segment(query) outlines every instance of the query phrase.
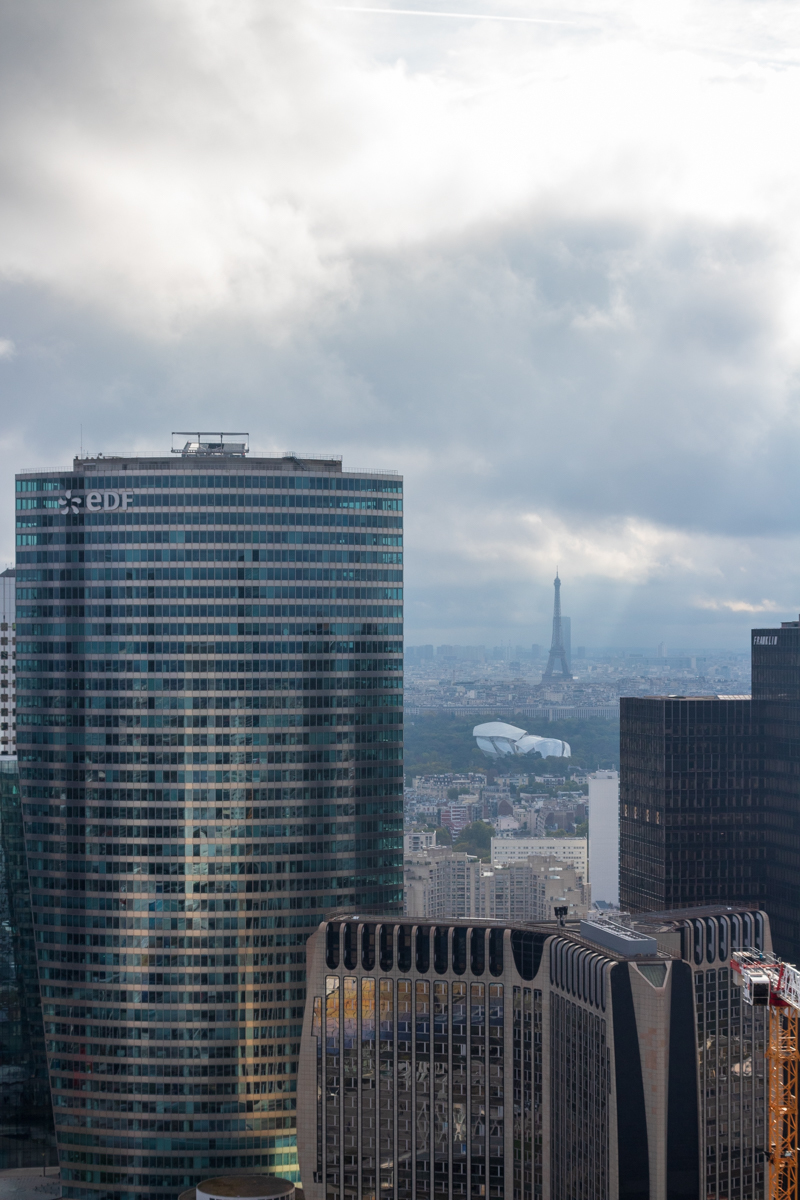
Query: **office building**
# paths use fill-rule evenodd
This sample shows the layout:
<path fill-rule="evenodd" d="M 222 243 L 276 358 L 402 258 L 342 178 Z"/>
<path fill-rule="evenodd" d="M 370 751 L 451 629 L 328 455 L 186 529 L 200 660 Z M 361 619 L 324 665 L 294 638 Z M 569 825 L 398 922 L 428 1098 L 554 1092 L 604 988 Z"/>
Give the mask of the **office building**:
<path fill-rule="evenodd" d="M 763 912 L 704 908 L 642 917 L 628 927 L 588 920 L 567 926 L 453 921 L 428 924 L 338 914 L 317 929 L 308 945 L 308 997 L 301 1040 L 299 1146 L 304 1193 L 311 1200 L 531 1200 L 716 1197 L 732 1200 L 763 1200 L 766 1126 L 765 1010 L 745 1005 L 729 971 L 730 951 L 744 945 L 770 949 L 769 924 Z"/>
<path fill-rule="evenodd" d="M 2 968 L 2 1003 L 5 1019 L 0 1026 L 0 1061 L 5 1079 L 12 1081 L 12 1088 L 2 1096 L 3 1121 L 13 1126 L 27 1143 L 22 1149 L 29 1152 L 9 1158 L 7 1145 L 0 1152 L 0 1162 L 5 1167 L 41 1166 L 43 1150 L 47 1162 L 56 1162 L 56 1154 L 41 1001 L 38 977 L 35 936 L 33 926 L 17 759 L 0 757 L 0 886 L 2 890 L 4 949 Z"/>
<path fill-rule="evenodd" d="M 402 907 L 402 481 L 390 472 L 345 472 L 339 459 L 249 458 L 243 437 L 199 434 L 167 455 L 76 459 L 71 472 L 24 472 L 17 477 L 18 750 L 33 915 L 64 1196 L 148 1200 L 173 1197 L 215 1171 L 246 1168 L 296 1178 L 296 1064 L 305 992 L 305 941 L 326 910 L 338 905 Z"/>
<path fill-rule="evenodd" d="M 764 903 L 769 911 L 776 951 L 791 962 L 800 963 L 800 815 L 800 776 L 797 764 L 797 746 L 800 741 L 800 621 L 783 623 L 780 628 L 754 629 L 751 636 L 753 728 L 757 783 L 754 799 L 758 804 L 761 827 L 758 848 L 764 880 L 765 896 Z"/>
<path fill-rule="evenodd" d="M 601 901 L 615 907 L 619 906 L 619 773 L 615 771 L 598 771 L 588 775 L 589 865 L 589 877 L 591 882 L 593 901 Z"/>
<path fill-rule="evenodd" d="M 749 697 L 700 696 L 629 698 L 621 699 L 620 764 L 620 906 L 628 912 L 658 911 L 696 904 L 756 904 L 773 914 L 767 894 L 763 833 L 759 809 L 760 799 L 754 783 L 758 776 Z"/>
<path fill-rule="evenodd" d="M 564 836 L 566 837 L 537 837 L 491 838 L 491 862 L 494 867 L 525 860 L 530 856 L 552 856 L 565 863 L 575 867 L 584 880 L 588 879 L 588 854 L 586 838 Z"/>
<path fill-rule="evenodd" d="M 16 757 L 16 572 L 14 568 L 9 568 L 0 573 L 0 757 Z"/>

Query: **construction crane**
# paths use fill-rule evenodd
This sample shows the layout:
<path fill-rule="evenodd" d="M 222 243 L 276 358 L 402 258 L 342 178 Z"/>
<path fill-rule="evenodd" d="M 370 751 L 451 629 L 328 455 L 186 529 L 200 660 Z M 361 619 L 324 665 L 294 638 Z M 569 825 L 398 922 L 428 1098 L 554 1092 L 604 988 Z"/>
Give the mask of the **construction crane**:
<path fill-rule="evenodd" d="M 767 1056 L 768 1080 L 768 1138 L 767 1155 L 769 1166 L 768 1200 L 798 1200 L 798 1014 L 800 1010 L 800 971 L 770 954 L 752 950 L 733 951 L 731 967 L 742 988 L 742 1000 L 749 1005 L 767 1008 L 769 1037 Z"/>

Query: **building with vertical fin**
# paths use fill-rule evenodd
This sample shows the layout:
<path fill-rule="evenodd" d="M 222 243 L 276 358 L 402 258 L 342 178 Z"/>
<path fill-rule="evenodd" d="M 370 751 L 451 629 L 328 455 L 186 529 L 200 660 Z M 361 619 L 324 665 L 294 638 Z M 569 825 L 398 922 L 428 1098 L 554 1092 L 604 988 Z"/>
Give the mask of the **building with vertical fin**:
<path fill-rule="evenodd" d="M 402 892 L 402 479 L 391 472 L 346 472 L 340 459 L 250 458 L 245 435 L 195 434 L 165 455 L 76 458 L 71 471 L 23 472 L 17 478 L 18 749 L 32 913 L 64 1197 L 165 1200 L 220 1170 L 258 1169 L 296 1180 L 297 1063 L 305 993 L 305 942 L 325 911 L 343 904 L 400 911 Z"/>
<path fill-rule="evenodd" d="M 466 921 L 422 924 L 336 913 L 317 929 L 308 945 L 308 995 L 300 1054 L 299 1152 L 304 1191 L 309 1200 L 560 1200 L 567 1197 L 608 1200 L 726 1196 L 727 1200 L 765 1200 L 763 1149 L 766 1137 L 766 1011 L 743 1004 L 729 967 L 732 948 L 770 948 L 769 925 L 763 912 L 701 907 L 691 911 L 643 915 L 626 927 L 599 920 L 566 925 Z"/>

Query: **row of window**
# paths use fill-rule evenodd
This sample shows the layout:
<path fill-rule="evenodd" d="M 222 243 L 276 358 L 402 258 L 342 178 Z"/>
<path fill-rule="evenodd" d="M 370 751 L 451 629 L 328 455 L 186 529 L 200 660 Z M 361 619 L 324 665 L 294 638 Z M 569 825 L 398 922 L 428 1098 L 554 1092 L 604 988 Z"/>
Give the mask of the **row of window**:
<path fill-rule="evenodd" d="M 349 491 L 402 492 L 402 480 L 398 478 L 351 478 L 340 475 L 313 476 L 308 474 L 294 475 L 286 473 L 265 476 L 251 472 L 235 475 L 190 475 L 174 473 L 155 475 L 149 474 L 137 475 L 126 472 L 101 477 L 91 472 L 82 477 L 36 478 L 16 479 L 16 493 L 43 491 L 45 492 L 88 489 L 173 488 L 211 488 L 258 489 L 275 488 L 293 491 Z"/>

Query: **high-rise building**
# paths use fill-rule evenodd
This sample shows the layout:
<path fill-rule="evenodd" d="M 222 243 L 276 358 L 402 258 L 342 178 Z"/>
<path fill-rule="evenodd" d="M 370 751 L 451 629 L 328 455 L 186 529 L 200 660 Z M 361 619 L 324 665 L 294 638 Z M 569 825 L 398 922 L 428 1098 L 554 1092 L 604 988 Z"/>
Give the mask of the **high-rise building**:
<path fill-rule="evenodd" d="M 773 928 L 776 951 L 791 962 L 800 963 L 800 851 L 797 846 L 800 829 L 800 777 L 797 765 L 797 747 L 800 740 L 800 625 L 799 621 L 783 623 L 780 628 L 754 629 L 751 637 L 753 726 L 756 762 L 757 796 L 761 825 L 759 847 L 765 881 L 765 901 Z"/>
<path fill-rule="evenodd" d="M 760 800 L 754 782 L 758 775 L 751 725 L 751 701 L 745 697 L 694 696 L 678 697 L 621 698 L 620 711 L 620 906 L 628 912 L 658 911 L 696 904 L 757 904 L 773 914 L 767 895 L 763 835 L 759 812 Z"/>
<path fill-rule="evenodd" d="M 612 906 L 619 905 L 619 775 L 617 771 L 599 770 L 588 775 L 589 865 L 589 876 L 592 887 L 592 897 L 594 901 L 602 901 Z"/>
<path fill-rule="evenodd" d="M 0 757 L 16 757 L 16 572 L 14 568 L 9 568 L 0 573 Z"/>
<path fill-rule="evenodd" d="M 568 926 L 460 921 L 421 923 L 337 914 L 318 928 L 308 946 L 308 995 L 301 1042 L 299 1146 L 304 1192 L 311 1200 L 529 1200 L 720 1197 L 730 1200 L 763 1200 L 766 1129 L 766 1010 L 745 1005 L 729 967 L 731 950 L 747 946 L 770 950 L 769 924 L 763 912 L 701 907 L 690 911 L 644 915 L 628 927 L 588 920 Z"/>
<path fill-rule="evenodd" d="M 64 1196 L 112 1196 L 117 1200 L 163 1200 L 220 1169 L 253 1168 L 296 1179 L 296 1066 L 305 989 L 305 941 L 326 910 L 338 905 L 401 908 L 402 873 L 402 481 L 390 472 L 345 472 L 339 459 L 249 458 L 241 436 L 199 434 L 171 455 L 76 459 L 71 472 L 27 472 L 17 476 L 18 518 L 18 743 L 30 886 Z"/>
<path fill-rule="evenodd" d="M 10 968 L 6 984 L 10 998 L 4 1004 L 8 1016 L 11 1005 L 18 1009 L 19 1030 L 13 1051 L 6 1060 L 20 1083 L 14 1109 L 5 1109 L 5 1120 L 33 1129 L 46 1143 L 48 1162 L 53 1151 L 51 1098 L 48 1077 L 42 1009 L 37 968 L 37 950 L 33 925 L 18 766 L 16 759 L 0 758 L 0 848 L 2 852 L 0 879 L 10 941 L 10 961 L 4 965 Z M 25 1165 L 42 1163 L 31 1156 Z M 7 1165 L 22 1166 L 22 1161 Z"/>

